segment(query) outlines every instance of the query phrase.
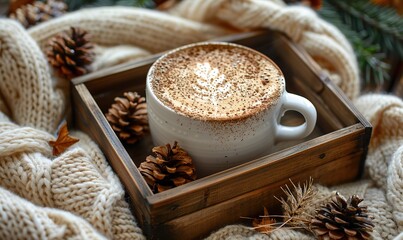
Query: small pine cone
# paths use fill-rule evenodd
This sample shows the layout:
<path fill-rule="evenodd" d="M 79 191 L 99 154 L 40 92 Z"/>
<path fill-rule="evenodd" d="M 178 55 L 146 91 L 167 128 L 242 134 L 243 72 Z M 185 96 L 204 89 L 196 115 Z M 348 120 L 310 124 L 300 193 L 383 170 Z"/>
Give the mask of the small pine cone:
<path fill-rule="evenodd" d="M 139 170 L 154 193 L 161 192 L 192 181 L 196 179 L 195 167 L 194 166 L 191 158 L 186 151 L 179 147 L 176 141 L 171 149 L 170 143 L 165 146 L 158 146 L 151 149 L 155 156 L 149 155 L 146 159 L 146 161 L 140 164 Z"/>
<path fill-rule="evenodd" d="M 64 14 L 67 10 L 67 5 L 63 1 L 51 0 L 47 0 L 46 2 L 36 1 L 31 4 L 27 4 L 23 5 L 10 14 L 9 17 L 18 21 L 26 28 L 31 27 L 39 23 L 44 22 L 50 19 L 58 17 Z"/>
<path fill-rule="evenodd" d="M 374 225 L 369 217 L 367 213 L 367 207 L 361 207 L 357 205 L 364 200 L 355 195 L 354 195 L 347 200 L 337 192 L 336 195 L 331 202 L 317 210 L 316 215 L 312 220 L 310 224 L 310 229 L 316 234 L 319 239 L 341 239 L 345 240 L 360 239 L 370 239 Z"/>
<path fill-rule="evenodd" d="M 133 144 L 137 142 L 144 137 L 145 132 L 149 130 L 148 124 L 147 107 L 146 103 L 145 98 L 140 96 L 137 92 L 125 92 L 124 97 L 116 97 L 115 102 L 109 109 L 105 115 L 112 128 L 116 133 L 121 140 L 129 144 Z"/>
<path fill-rule="evenodd" d="M 89 72 L 89 65 L 93 60 L 93 44 L 88 40 L 88 36 L 86 31 L 79 28 L 71 27 L 71 31 L 62 32 L 51 39 L 48 44 L 49 46 L 47 53 L 49 63 L 58 71 L 60 75 L 69 79 L 85 74 Z"/>

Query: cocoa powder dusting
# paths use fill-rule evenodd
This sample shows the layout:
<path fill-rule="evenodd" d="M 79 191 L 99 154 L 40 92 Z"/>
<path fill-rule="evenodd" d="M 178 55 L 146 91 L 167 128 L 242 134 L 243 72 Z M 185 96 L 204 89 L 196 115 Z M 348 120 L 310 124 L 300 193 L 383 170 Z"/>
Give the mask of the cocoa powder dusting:
<path fill-rule="evenodd" d="M 268 58 L 262 54 L 248 48 L 226 43 L 208 43 L 180 49 L 170 53 L 157 61 L 153 66 L 151 72 L 153 76 L 151 87 L 156 96 L 166 105 L 175 111 L 189 117 L 204 120 L 214 120 L 225 121 L 249 117 L 277 103 L 285 87 L 283 74 L 277 66 Z"/>

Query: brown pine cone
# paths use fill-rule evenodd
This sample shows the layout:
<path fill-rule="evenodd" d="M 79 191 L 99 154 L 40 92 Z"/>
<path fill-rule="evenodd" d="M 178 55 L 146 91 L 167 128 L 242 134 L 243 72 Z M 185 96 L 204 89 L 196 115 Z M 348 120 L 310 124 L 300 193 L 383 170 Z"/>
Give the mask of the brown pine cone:
<path fill-rule="evenodd" d="M 26 28 L 31 27 L 39 23 L 44 22 L 50 19 L 58 17 L 64 14 L 67 10 L 67 5 L 62 1 L 52 0 L 48 0 L 45 2 L 39 1 L 35 1 L 32 3 L 23 5 L 10 14 L 9 17 L 18 21 Z"/>
<path fill-rule="evenodd" d="M 157 146 L 152 149 L 154 156 L 150 155 L 146 158 L 146 161 L 140 164 L 139 170 L 154 193 L 161 192 L 192 181 L 196 179 L 196 174 L 192 159 L 185 150 L 184 150 L 175 142 L 172 148 L 169 143 L 165 146 Z"/>
<path fill-rule="evenodd" d="M 373 230 L 374 225 L 369 217 L 367 213 L 367 207 L 361 207 L 357 205 L 364 200 L 355 195 L 351 196 L 346 202 L 345 198 L 338 193 L 336 195 L 331 202 L 322 207 L 316 212 L 316 216 L 312 220 L 310 224 L 310 229 L 316 234 L 319 239 L 341 239 L 345 240 L 356 239 L 369 239 Z"/>
<path fill-rule="evenodd" d="M 116 97 L 115 102 L 109 109 L 105 115 L 112 128 L 116 133 L 121 140 L 129 144 L 133 144 L 137 142 L 144 137 L 145 133 L 149 130 L 148 124 L 147 107 L 146 103 L 145 98 L 140 96 L 137 92 L 125 92 L 123 97 Z"/>
<path fill-rule="evenodd" d="M 69 79 L 85 74 L 89 72 L 89 65 L 93 60 L 93 44 L 88 40 L 88 36 L 86 31 L 79 28 L 71 27 L 70 31 L 63 32 L 50 39 L 49 44 L 49 48 L 47 52 L 48 60 L 51 65 L 58 71 L 60 75 Z"/>

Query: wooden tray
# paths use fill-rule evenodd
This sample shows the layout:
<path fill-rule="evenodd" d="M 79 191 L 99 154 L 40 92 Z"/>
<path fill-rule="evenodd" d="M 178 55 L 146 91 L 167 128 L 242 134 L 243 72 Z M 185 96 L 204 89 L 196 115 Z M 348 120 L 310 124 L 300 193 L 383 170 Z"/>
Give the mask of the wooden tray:
<path fill-rule="evenodd" d="M 147 236 L 154 239 L 191 239 L 203 237 L 222 226 L 241 221 L 240 216 L 256 216 L 262 212 L 263 205 L 273 209 L 279 205 L 272 195 L 280 196 L 280 187 L 291 179 L 295 182 L 307 180 L 310 176 L 317 182 L 328 186 L 358 179 L 362 172 L 372 129 L 370 125 L 345 96 L 327 77 L 319 72 L 318 68 L 306 52 L 278 32 L 251 32 L 232 36 L 219 40 L 233 42 L 251 47 L 267 55 L 275 61 L 282 70 L 286 78 L 287 91 L 301 95 L 309 99 L 317 107 L 318 119 L 314 132 L 306 139 L 278 144 L 275 153 L 265 155 L 255 160 L 158 194 L 153 194 L 136 167 L 141 163 L 150 152 L 153 145 L 149 135 L 135 146 L 126 146 L 122 144 L 113 131 L 104 116 L 115 97 L 126 91 L 137 91 L 144 95 L 146 74 L 150 66 L 161 54 L 155 55 L 145 59 L 105 70 L 73 80 L 74 123 L 76 127 L 87 133 L 97 142 L 124 185 L 131 200 L 133 210 L 141 227 Z M 288 115 L 285 120 L 298 119 Z"/>

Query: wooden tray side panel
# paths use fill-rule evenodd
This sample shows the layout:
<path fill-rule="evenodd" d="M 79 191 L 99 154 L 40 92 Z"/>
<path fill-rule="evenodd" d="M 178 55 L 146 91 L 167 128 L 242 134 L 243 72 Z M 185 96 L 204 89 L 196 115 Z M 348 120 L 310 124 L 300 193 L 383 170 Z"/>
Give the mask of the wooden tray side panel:
<path fill-rule="evenodd" d="M 85 83 L 85 85 L 90 92 L 95 101 L 103 113 L 107 112 L 108 108 L 114 103 L 114 98 L 120 96 L 122 97 L 124 92 L 130 91 L 134 91 L 138 92 L 141 96 L 145 96 L 146 76 L 151 64 L 146 64 L 136 68 L 136 71 L 128 71 L 120 73 L 115 74 L 115 76 L 108 76 L 98 81 Z"/>
<path fill-rule="evenodd" d="M 136 167 L 126 152 L 121 146 L 121 144 L 113 144 L 113 133 L 109 126 L 101 120 L 100 112 L 96 104 L 84 84 L 74 86 L 73 91 L 73 104 L 75 108 L 74 118 L 75 120 L 74 124 L 76 128 L 88 134 L 98 145 L 103 152 L 107 157 L 112 167 L 126 187 L 126 190 L 129 194 L 136 207 L 136 216 L 141 225 L 145 225 L 146 222 L 150 222 L 149 216 L 150 216 L 149 212 L 145 204 L 145 198 L 152 194 Z M 101 126 L 102 131 L 94 126 Z"/>

